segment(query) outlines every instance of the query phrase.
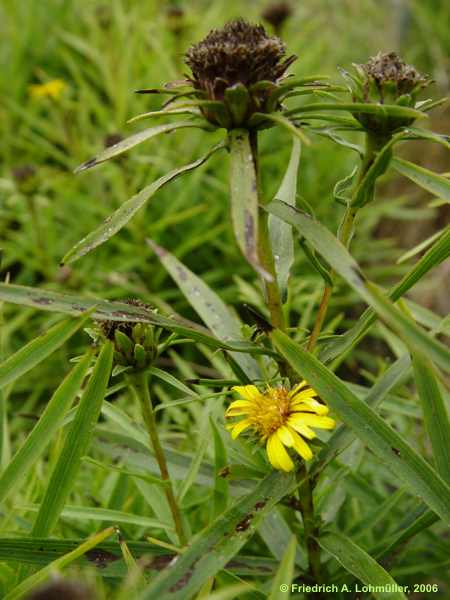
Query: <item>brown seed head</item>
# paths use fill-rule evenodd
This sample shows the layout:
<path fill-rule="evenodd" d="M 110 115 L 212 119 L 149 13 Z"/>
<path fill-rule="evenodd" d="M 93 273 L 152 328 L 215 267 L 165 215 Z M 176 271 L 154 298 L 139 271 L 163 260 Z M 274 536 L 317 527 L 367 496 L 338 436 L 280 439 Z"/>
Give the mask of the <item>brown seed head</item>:
<path fill-rule="evenodd" d="M 383 94 L 383 88 L 387 85 L 392 84 L 396 87 L 397 96 L 410 93 L 418 84 L 427 82 L 427 78 L 423 76 L 412 66 L 405 63 L 395 52 L 385 53 L 380 52 L 375 56 L 370 58 L 366 64 L 361 65 L 367 76 L 374 81 L 381 95 Z"/>
<path fill-rule="evenodd" d="M 277 37 L 267 35 L 263 26 L 250 24 L 244 20 L 240 19 L 227 23 L 222 29 L 212 30 L 205 39 L 190 48 L 186 53 L 185 61 L 192 71 L 191 81 L 194 87 L 204 91 L 209 99 L 218 100 L 223 100 L 226 89 L 240 83 L 247 87 L 262 81 L 270 81 L 275 83 L 285 72 L 289 65 L 296 59 L 292 56 L 285 58 L 286 49 L 284 43 Z"/>
<path fill-rule="evenodd" d="M 115 337 L 115 332 L 119 331 L 130 337 L 132 336 L 133 328 L 140 321 L 113 321 L 105 320 L 103 321 L 99 321 L 98 324 L 105 338 L 114 341 Z M 130 305 L 151 310 L 152 307 L 138 299 L 134 298 L 123 300 L 124 303 Z"/>
<path fill-rule="evenodd" d="M 292 9 L 291 5 L 287 2 L 276 2 L 268 5 L 262 13 L 262 17 L 269 23 L 274 27 L 275 31 L 279 31 L 285 22 L 292 14 Z"/>

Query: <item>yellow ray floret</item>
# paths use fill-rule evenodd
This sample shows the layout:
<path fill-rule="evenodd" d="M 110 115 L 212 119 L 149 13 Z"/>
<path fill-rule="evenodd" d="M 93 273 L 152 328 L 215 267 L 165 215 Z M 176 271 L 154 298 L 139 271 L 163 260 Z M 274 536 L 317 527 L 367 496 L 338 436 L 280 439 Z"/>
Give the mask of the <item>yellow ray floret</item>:
<path fill-rule="evenodd" d="M 231 403 L 225 414 L 226 418 L 244 417 L 242 420 L 235 421 L 227 426 L 234 440 L 244 431 L 250 429 L 266 444 L 266 449 L 269 460 L 273 467 L 280 470 L 290 471 L 295 467 L 290 455 L 286 448 L 292 449 L 305 460 L 311 460 L 312 452 L 310 447 L 305 440 L 312 440 L 316 435 L 312 428 L 331 429 L 335 427 L 335 421 L 327 416 L 329 408 L 317 398 L 317 393 L 308 385 L 306 381 L 302 381 L 290 390 L 284 387 L 273 388 L 269 386 L 263 393 L 255 385 L 237 386 L 231 388 L 242 397 Z"/>
<path fill-rule="evenodd" d="M 42 84 L 33 84 L 29 86 L 29 91 L 30 95 L 34 98 L 39 98 L 46 97 L 54 99 L 58 98 L 67 86 L 67 84 L 61 79 L 54 79 Z"/>

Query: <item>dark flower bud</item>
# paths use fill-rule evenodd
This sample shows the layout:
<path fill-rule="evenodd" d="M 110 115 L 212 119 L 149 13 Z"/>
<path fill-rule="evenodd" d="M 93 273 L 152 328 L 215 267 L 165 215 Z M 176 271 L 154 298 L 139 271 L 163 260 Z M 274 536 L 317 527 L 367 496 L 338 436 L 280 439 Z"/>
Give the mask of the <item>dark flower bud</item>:
<path fill-rule="evenodd" d="M 92 591 L 83 585 L 72 581 L 57 580 L 41 586 L 37 588 L 24 598 L 27 600 L 95 600 L 95 596 L 93 595 Z"/>
<path fill-rule="evenodd" d="M 98 325 L 102 336 L 114 342 L 115 349 L 114 356 L 116 365 L 130 367 L 136 370 L 141 370 L 150 367 L 156 358 L 157 354 L 157 345 L 159 333 L 153 326 L 145 323 L 129 321 L 124 322 L 116 321 L 100 321 Z M 123 301 L 127 304 L 144 308 L 151 309 L 149 305 L 137 299 L 130 299 Z"/>
<path fill-rule="evenodd" d="M 176 5 L 172 5 L 167 8 L 166 12 L 167 22 L 167 28 L 176 36 L 181 34 L 185 26 L 185 13 L 182 7 Z"/>
<path fill-rule="evenodd" d="M 413 66 L 407 64 L 394 52 L 389 53 L 379 53 L 375 56 L 370 58 L 366 64 L 354 65 L 357 75 L 351 75 L 353 99 L 356 102 L 374 103 L 392 105 L 397 105 L 416 109 L 416 99 L 421 90 L 432 82 L 429 78 L 420 74 Z M 399 128 L 407 126 L 414 122 L 414 118 L 363 114 L 354 114 L 366 130 L 385 135 L 390 134 Z"/>
<path fill-rule="evenodd" d="M 212 123 L 229 129 L 244 126 L 254 112 L 267 112 L 268 99 L 287 69 L 297 57 L 293 56 L 285 58 L 286 51 L 284 43 L 277 36 L 269 36 L 261 25 L 252 25 L 243 20 L 236 20 L 227 24 L 221 29 L 211 31 L 205 39 L 190 48 L 186 54 L 185 61 L 191 70 L 192 76 L 189 81 L 209 102 L 204 103 L 201 109 L 205 117 Z"/>
<path fill-rule="evenodd" d="M 262 18 L 270 24 L 274 29 L 277 34 L 280 32 L 283 26 L 286 21 L 292 14 L 292 9 L 291 5 L 287 2 L 274 2 L 276 3 L 269 4 L 266 8 L 262 13 Z"/>
<path fill-rule="evenodd" d="M 104 138 L 103 143 L 105 148 L 108 148 L 123 141 L 124 137 L 119 133 L 110 133 L 112 134 L 107 134 Z"/>

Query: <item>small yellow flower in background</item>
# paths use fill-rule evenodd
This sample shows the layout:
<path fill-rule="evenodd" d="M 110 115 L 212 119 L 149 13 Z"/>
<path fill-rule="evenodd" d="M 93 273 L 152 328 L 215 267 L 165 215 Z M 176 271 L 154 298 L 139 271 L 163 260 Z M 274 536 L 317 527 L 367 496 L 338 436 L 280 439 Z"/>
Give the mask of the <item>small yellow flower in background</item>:
<path fill-rule="evenodd" d="M 68 85 L 61 79 L 54 79 L 42 84 L 35 84 L 29 85 L 29 93 L 31 97 L 36 98 L 41 98 L 46 97 L 51 98 L 55 100 L 59 98 L 61 94 Z"/>
<path fill-rule="evenodd" d="M 317 436 L 311 428 L 330 429 L 335 428 L 335 421 L 327 416 L 328 408 L 317 399 L 317 394 L 305 381 L 303 381 L 290 390 L 283 387 L 273 388 L 269 386 L 265 392 L 261 392 L 255 385 L 237 386 L 231 388 L 240 395 L 242 399 L 232 402 L 225 414 L 226 418 L 241 417 L 245 418 L 227 426 L 235 440 L 242 432 L 249 428 L 265 442 L 269 461 L 275 469 L 290 471 L 294 468 L 294 464 L 286 449 L 291 447 L 304 459 L 309 461 L 312 457 L 312 451 L 304 438 L 310 440 Z"/>

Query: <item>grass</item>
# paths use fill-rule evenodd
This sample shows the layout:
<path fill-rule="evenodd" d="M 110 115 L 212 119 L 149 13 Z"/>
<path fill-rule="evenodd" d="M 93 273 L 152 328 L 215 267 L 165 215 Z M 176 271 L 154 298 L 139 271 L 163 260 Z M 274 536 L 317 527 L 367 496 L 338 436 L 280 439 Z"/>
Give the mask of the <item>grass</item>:
<path fill-rule="evenodd" d="M 274 333 L 274 346 L 287 362 L 284 367 L 307 377 L 329 405 L 341 428 L 320 438 L 312 468 L 317 522 L 305 524 L 295 506 L 295 477 L 271 470 L 262 452 L 245 441 L 232 441 L 224 426 L 223 413 L 231 398 L 230 385 L 262 362 L 260 357 L 223 352 L 207 342 L 175 341 L 163 333 L 167 348 L 151 371 L 151 394 L 159 433 L 189 543 L 181 549 L 166 499 L 167 486 L 161 478 L 138 405 L 117 366 L 111 378 L 107 345 L 95 364 L 85 355 L 91 341 L 79 320 L 62 322 L 59 314 L 3 301 L 0 326 L 0 480 L 14 489 L 0 490 L 0 597 L 15 598 L 43 583 L 53 568 L 69 579 L 83 579 L 99 598 L 153 598 L 159 593 L 175 598 L 279 598 L 279 585 L 309 579 L 305 529 L 318 536 L 323 583 L 398 583 L 423 598 L 448 598 L 447 487 L 448 427 L 448 306 L 442 284 L 448 262 L 448 232 L 440 236 L 448 200 L 448 162 L 442 140 L 407 142 L 377 185 L 377 199 L 359 211 L 350 257 L 332 245 L 344 211 L 334 186 L 354 169 L 356 152 L 325 137 L 308 132 L 312 145 L 302 145 L 295 204 L 319 220 L 311 230 L 305 218 L 283 215 L 309 243 L 309 259 L 295 237 L 295 257 L 284 311 L 290 318 L 290 340 Z M 238 338 L 241 318 L 247 344 L 254 329 L 244 303 L 269 316 L 258 278 L 239 250 L 231 227 L 227 154 L 219 151 L 197 169 L 160 188 L 115 236 L 75 262 L 59 266 L 68 251 L 134 194 L 172 170 L 193 162 L 224 137 L 219 133 L 185 129 L 155 138 L 96 168 L 74 176 L 74 168 L 104 149 L 106 135 L 128 136 L 150 125 L 149 121 L 126 124 L 136 114 L 160 108 L 161 97 L 134 95 L 136 89 L 162 85 L 183 75 L 182 54 L 188 46 L 242 11 L 241 2 L 184 2 L 183 29 L 176 33 L 164 7 L 154 1 L 5 2 L 0 9 L 0 29 L 6 42 L 0 54 L 0 117 L 1 153 L 0 198 L 1 278 L 12 284 L 113 301 L 135 296 L 157 308 L 162 316 L 178 315 L 207 327 L 218 339 Z M 285 25 L 282 37 L 299 58 L 291 69 L 298 77 L 322 74 L 342 85 L 337 66 L 350 67 L 383 50 L 395 49 L 438 82 L 429 95 L 436 99 L 448 92 L 446 3 L 405 3 L 304 0 Z M 276 127 L 259 135 L 261 190 L 270 211 L 292 153 L 290 132 Z M 334 269 L 333 292 L 314 355 L 297 362 L 316 319 L 328 264 Z M 55 99 L 33 97 L 28 86 L 54 79 L 65 82 L 63 93 Z M 442 133 L 448 125 L 448 108 L 441 106 L 420 127 Z M 406 300 L 394 306 L 379 294 L 379 288 L 351 277 L 355 268 L 397 300 L 406 291 Z M 257 21 L 266 1 L 246 5 L 245 18 Z M 55 400 L 63 391 L 80 402 L 62 402 L 59 414 Z M 354 144 L 362 144 L 361 133 L 340 134 Z M 17 169 L 31 165 L 34 174 L 24 181 Z M 265 365 L 263 380 L 275 376 Z M 432 287 L 432 303 L 422 292 Z M 170 252 L 160 260 L 158 246 Z M 434 234 L 429 247 L 418 245 Z M 337 591 L 335 598 L 353 597 Z"/>

